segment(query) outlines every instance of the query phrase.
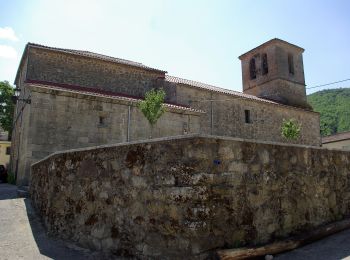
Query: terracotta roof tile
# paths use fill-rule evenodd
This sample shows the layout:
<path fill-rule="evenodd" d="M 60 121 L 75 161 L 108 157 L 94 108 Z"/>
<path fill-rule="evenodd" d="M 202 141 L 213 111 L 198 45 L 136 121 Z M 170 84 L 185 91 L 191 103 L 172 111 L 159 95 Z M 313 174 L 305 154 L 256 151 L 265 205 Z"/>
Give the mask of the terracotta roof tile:
<path fill-rule="evenodd" d="M 248 99 L 261 101 L 263 102 L 275 104 L 279 104 L 279 103 L 247 94 L 245 94 L 241 92 L 230 90 L 221 88 L 211 85 L 195 81 L 185 79 L 177 77 L 166 75 L 165 80 L 169 82 L 183 84 L 195 87 L 212 91 L 220 93 L 227 94 L 239 97 Z"/>
<path fill-rule="evenodd" d="M 327 136 L 322 138 L 322 142 L 323 144 L 333 142 L 344 140 L 346 140 L 350 139 L 350 130 L 349 132 L 345 132 L 334 134 L 336 135 Z"/>

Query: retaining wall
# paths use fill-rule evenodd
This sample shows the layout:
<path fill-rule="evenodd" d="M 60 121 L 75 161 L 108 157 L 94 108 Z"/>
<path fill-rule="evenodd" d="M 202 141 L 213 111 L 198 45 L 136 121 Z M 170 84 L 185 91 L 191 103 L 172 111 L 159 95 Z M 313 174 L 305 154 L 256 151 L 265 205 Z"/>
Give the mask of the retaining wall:
<path fill-rule="evenodd" d="M 241 139 L 194 135 L 185 137 L 159 139 L 151 141 L 81 149 L 54 154 L 32 166 L 31 195 L 33 203 L 43 218 L 47 228 L 54 235 L 76 241 L 84 246 L 125 256 L 134 256 L 138 258 L 206 258 L 218 248 L 231 248 L 248 244 L 258 244 L 310 230 L 319 225 L 341 219 L 350 213 L 350 152 L 310 147 L 248 141 Z"/>

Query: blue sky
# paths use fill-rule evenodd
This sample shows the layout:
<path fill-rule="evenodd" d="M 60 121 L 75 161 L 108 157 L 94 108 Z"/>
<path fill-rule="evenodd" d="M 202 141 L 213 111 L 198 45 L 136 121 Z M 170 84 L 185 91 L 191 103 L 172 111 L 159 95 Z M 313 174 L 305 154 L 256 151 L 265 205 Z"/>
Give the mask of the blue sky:
<path fill-rule="evenodd" d="M 304 48 L 304 67 L 307 87 L 350 78 L 349 62 L 350 58 L 350 1 L 343 0 L 305 1 L 298 0 L 290 1 L 273 0 L 269 1 L 218 0 L 206 1 L 175 0 L 171 1 L 159 0 L 140 1 L 74 0 L 49 1 L 39 0 L 27 1 L 11 0 L 0 0 L 0 80 L 13 81 L 25 44 L 31 42 L 56 47 L 87 50 L 112 56 L 140 62 L 150 66 L 168 71 L 168 74 L 199 81 L 230 89 L 241 91 L 242 87 L 240 62 L 238 56 L 272 38 L 280 38 Z M 349 87 L 350 81 L 329 86 L 328 88 Z M 307 90 L 310 94 L 319 89 Z"/>

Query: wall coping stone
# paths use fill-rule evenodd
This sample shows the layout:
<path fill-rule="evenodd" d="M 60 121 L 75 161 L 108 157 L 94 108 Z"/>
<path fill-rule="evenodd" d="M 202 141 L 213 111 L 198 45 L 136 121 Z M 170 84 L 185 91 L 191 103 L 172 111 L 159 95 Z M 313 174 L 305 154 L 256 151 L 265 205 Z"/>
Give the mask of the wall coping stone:
<path fill-rule="evenodd" d="M 308 145 L 294 144 L 279 142 L 262 141 L 253 139 L 246 139 L 234 137 L 221 136 L 201 134 L 189 134 L 185 135 L 182 135 L 165 137 L 126 142 L 88 147 L 72 149 L 60 151 L 55 152 L 32 164 L 32 167 L 56 156 L 62 154 L 90 151 L 94 150 L 117 147 L 130 146 L 144 144 L 149 144 L 160 143 L 179 140 L 190 139 L 208 139 L 228 141 L 234 141 L 252 143 L 289 147 L 301 148 L 319 150 L 325 150 L 346 152 L 350 154 L 350 151 L 342 149 L 334 148 L 328 148 Z"/>

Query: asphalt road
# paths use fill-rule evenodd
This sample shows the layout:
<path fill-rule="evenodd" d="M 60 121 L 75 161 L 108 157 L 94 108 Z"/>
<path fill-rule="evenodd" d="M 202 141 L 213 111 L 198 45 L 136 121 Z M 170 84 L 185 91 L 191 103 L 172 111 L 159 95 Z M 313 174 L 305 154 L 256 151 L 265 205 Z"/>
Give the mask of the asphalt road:
<path fill-rule="evenodd" d="M 283 260 L 331 260 L 346 259 L 350 260 L 350 229 L 340 232 L 328 237 L 292 251 L 274 257 L 274 259 Z"/>

